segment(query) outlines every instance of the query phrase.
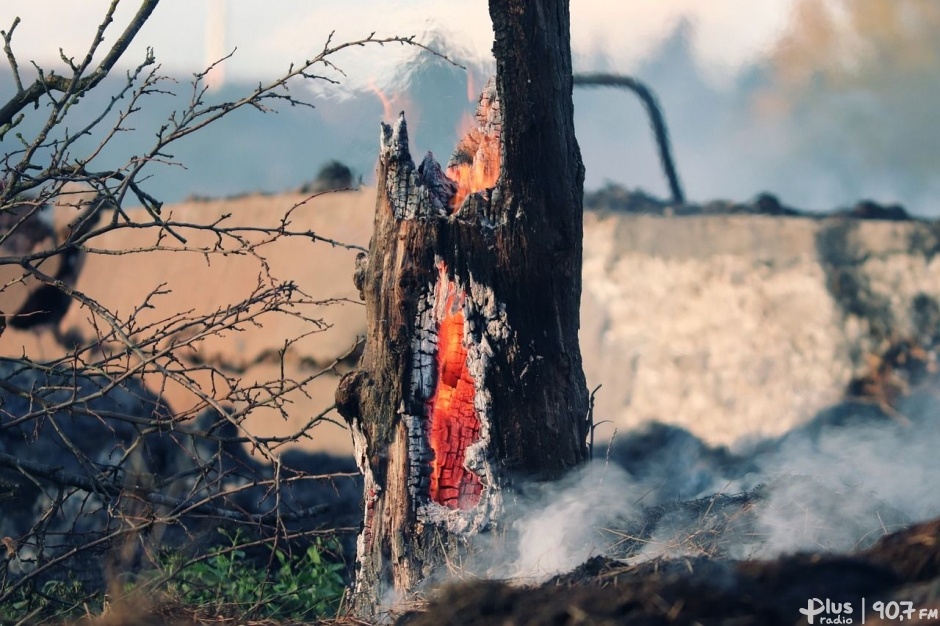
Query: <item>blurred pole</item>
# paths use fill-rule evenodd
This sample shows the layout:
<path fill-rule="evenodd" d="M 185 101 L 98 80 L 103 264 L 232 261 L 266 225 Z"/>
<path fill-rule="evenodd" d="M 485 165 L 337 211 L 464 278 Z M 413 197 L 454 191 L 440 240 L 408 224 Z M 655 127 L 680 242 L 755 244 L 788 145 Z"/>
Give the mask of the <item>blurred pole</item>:
<path fill-rule="evenodd" d="M 205 78 L 206 84 L 210 91 L 219 89 L 225 84 L 225 63 L 216 63 L 227 54 L 226 47 L 226 24 L 227 20 L 226 5 L 226 0 L 206 0 L 207 14 L 205 40 L 205 68 L 211 67 Z"/>

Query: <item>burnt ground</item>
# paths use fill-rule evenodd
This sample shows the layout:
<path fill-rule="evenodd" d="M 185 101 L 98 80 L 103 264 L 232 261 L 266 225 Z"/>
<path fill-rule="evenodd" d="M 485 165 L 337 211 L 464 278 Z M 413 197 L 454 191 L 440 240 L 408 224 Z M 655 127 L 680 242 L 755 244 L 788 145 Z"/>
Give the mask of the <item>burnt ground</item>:
<path fill-rule="evenodd" d="M 785 625 L 811 623 L 803 613 L 812 598 L 851 608 L 853 613 L 829 614 L 833 622 L 821 621 L 823 612 L 812 623 L 862 623 L 861 608 L 864 597 L 867 624 L 901 623 L 900 619 L 880 621 L 872 608 L 875 601 L 911 603 L 915 610 L 904 623 L 940 623 L 940 518 L 936 518 L 936 457 L 940 376 L 937 365 L 937 336 L 920 345 L 901 340 L 872 362 L 872 372 L 850 383 L 843 403 L 820 413 L 813 421 L 776 440 L 760 442 L 745 454 L 708 446 L 683 429 L 659 424 L 631 434 L 607 451 L 608 461 L 623 467 L 632 481 L 652 480 L 658 487 L 652 503 L 623 518 L 603 520 L 610 540 L 599 554 L 572 570 L 535 585 L 512 580 L 479 580 L 449 585 L 432 594 L 427 606 L 398 617 L 398 626 L 564 625 L 667 624 Z M 827 481 L 821 474 L 770 474 L 760 471 L 767 458 L 788 449 L 818 454 L 860 439 L 878 442 L 904 461 L 893 467 L 875 456 L 860 459 L 851 471 L 871 465 L 878 471 L 914 466 L 890 486 L 875 493 L 872 481 Z M 783 523 L 779 511 L 793 511 L 795 518 L 806 517 L 797 549 L 766 553 L 768 511 L 774 511 L 773 524 Z M 935 511 L 929 520 L 914 524 L 896 495 L 924 481 L 918 495 L 933 502 L 921 511 Z M 772 479 L 741 491 L 689 499 L 707 484 L 746 485 L 746 477 L 768 478 Z M 812 517 L 813 510 L 828 504 L 847 513 L 836 518 Z M 658 555 L 648 552 L 653 543 L 669 546 Z M 861 448 L 849 454 L 869 454 L 874 448 Z M 842 526 L 850 543 L 838 538 Z"/>
<path fill-rule="evenodd" d="M 862 597 L 868 608 L 865 624 L 899 623 L 873 620 L 873 602 L 910 602 L 918 611 L 940 609 L 940 518 L 912 524 L 904 512 L 880 497 L 867 493 L 864 485 L 831 485 L 807 475 L 786 475 L 743 491 L 687 499 L 690 490 L 702 489 L 703 479 L 688 476 L 712 473 L 719 482 L 759 473 L 754 457 L 709 447 L 681 428 L 658 425 L 625 438 L 609 452 L 611 462 L 642 484 L 649 478 L 661 486 L 656 494 L 647 495 L 650 505 L 637 507 L 615 519 L 604 520 L 609 540 L 602 553 L 537 585 L 511 580 L 477 580 L 444 586 L 410 612 L 394 616 L 399 626 L 579 625 L 660 624 L 784 625 L 809 623 L 801 613 L 812 597 L 853 608 L 852 623 L 859 624 Z M 820 415 L 817 421 L 779 441 L 756 448 L 754 454 L 771 455 L 773 447 L 787 447 L 795 439 L 825 448 L 829 435 L 874 424 L 880 437 L 897 436 L 905 446 L 938 430 L 927 396 L 915 394 L 882 409 L 879 402 L 859 404 L 859 397 Z M 824 535 L 807 537 L 819 550 L 804 550 L 769 558 L 747 556 L 748 550 L 763 543 L 767 529 L 764 514 L 774 507 L 802 512 L 806 504 L 788 498 L 812 492 L 818 501 L 844 506 L 859 499 L 866 504 L 836 521 L 865 536 L 852 550 L 831 550 Z M 87 626 L 180 625 L 253 623 L 259 626 L 288 626 L 287 622 L 262 621 L 250 622 L 201 613 L 189 607 L 158 605 L 151 607 L 113 607 L 101 618 L 76 622 Z M 373 626 L 368 622 L 349 617 L 312 623 L 336 626 Z M 647 548 L 653 543 L 670 544 L 669 555 L 650 556 Z M 665 482 L 656 467 L 668 461 L 675 474 Z M 940 623 L 936 619 L 904 620 L 909 623 Z M 937 489 L 928 483 L 925 494 L 937 494 Z M 683 458 L 686 467 L 676 467 L 676 456 Z"/>
<path fill-rule="evenodd" d="M 554 578 L 535 588 L 498 581 L 483 581 L 447 587 L 429 605 L 425 612 L 401 616 L 398 625 L 425 626 L 448 624 L 467 626 L 502 624 L 525 625 L 706 624 L 762 625 L 807 623 L 799 611 L 812 598 L 828 599 L 834 603 L 851 603 L 853 623 L 860 623 L 860 609 L 863 596 L 869 611 L 866 623 L 879 623 L 870 612 L 874 601 L 911 601 L 917 610 L 912 623 L 940 623 L 940 620 L 917 620 L 920 609 L 940 608 L 940 519 L 916 525 L 882 538 L 871 548 L 849 556 L 810 554 L 798 554 L 771 561 L 733 561 L 702 557 L 652 560 L 635 566 L 603 557 L 595 557 L 569 573 Z"/>
<path fill-rule="evenodd" d="M 937 404 L 940 386 L 935 335 L 926 345 L 898 341 L 872 362 L 872 371 L 849 384 L 845 402 L 820 413 L 813 421 L 774 440 L 762 441 L 743 451 L 709 446 L 684 429 L 659 423 L 624 436 L 605 452 L 609 485 L 638 484 L 643 495 L 641 504 L 590 519 L 606 533 L 596 556 L 541 583 L 493 579 L 464 580 L 428 593 L 429 599 L 391 617 L 401 626 L 551 625 L 680 624 L 765 625 L 810 623 L 801 612 L 813 598 L 854 611 L 830 617 L 861 624 L 862 598 L 867 608 L 865 624 L 900 623 L 874 619 L 873 602 L 909 602 L 916 610 L 907 623 L 940 623 L 940 616 L 918 619 L 921 611 L 940 610 L 940 517 L 925 518 L 905 508 L 896 492 L 914 486 L 913 493 L 934 502 L 921 511 L 937 511 L 936 463 L 927 457 L 940 452 Z M 777 473 L 773 460 L 821 453 L 859 441 L 877 441 L 886 447 L 885 455 L 903 457 L 904 463 L 923 466 L 920 474 L 910 474 L 876 494 L 862 475 L 857 482 L 833 481 L 820 473 Z M 155 607 L 141 616 L 138 606 L 90 623 L 100 626 L 220 623 L 218 617 L 195 615 L 184 607 Z M 785 533 L 798 547 L 767 555 L 768 534 L 795 520 L 779 513 L 795 512 L 796 523 Z M 337 626 L 371 626 L 370 622 L 348 617 L 316 623 Z M 871 455 L 849 470 L 878 465 L 891 470 L 883 458 Z M 629 478 L 624 484 L 612 480 L 620 470 Z M 850 454 L 871 454 L 878 449 L 862 448 Z M 607 492 L 605 499 L 625 498 L 619 492 Z M 714 485 L 740 488 L 716 493 Z M 273 622 L 256 622 L 260 626 L 287 626 Z M 658 554 L 649 550 L 655 545 L 665 548 Z M 579 540 L 577 531 L 562 538 Z M 589 501 L 586 491 L 576 495 Z"/>
<path fill-rule="evenodd" d="M 398 626 L 578 625 L 582 626 L 688 624 L 740 626 L 810 624 L 803 611 L 813 599 L 843 608 L 843 613 L 820 613 L 813 623 L 860 624 L 863 597 L 867 624 L 898 624 L 900 620 L 878 620 L 873 603 L 910 603 L 915 612 L 904 623 L 940 623 L 940 516 L 913 524 L 889 494 L 869 493 L 867 484 L 826 483 L 821 476 L 788 474 L 735 493 L 688 497 L 716 480 L 721 483 L 760 474 L 760 461 L 782 448 L 826 450 L 831 437 L 862 430 L 866 439 L 895 440 L 903 450 L 915 451 L 917 441 L 927 440 L 926 452 L 936 452 L 938 372 L 932 365 L 921 384 L 912 384 L 925 362 L 918 358 L 894 358 L 900 347 L 886 352 L 865 384 L 852 383 L 847 401 L 820 414 L 814 421 L 776 441 L 760 443 L 747 454 L 707 446 L 683 429 L 660 425 L 630 435 L 608 451 L 610 463 L 621 467 L 635 481 L 653 480 L 660 487 L 647 504 L 615 519 L 604 520 L 610 539 L 601 554 L 538 584 L 509 580 L 473 580 L 447 585 L 429 594 L 429 600 L 393 617 Z M 787 551 L 769 558 L 753 550 L 766 540 L 766 511 L 775 508 L 805 514 L 805 503 L 794 498 L 812 492 L 816 503 L 831 502 L 838 508 L 861 502 L 833 524 L 849 526 L 855 539 L 850 550 L 824 533 L 804 537 L 813 548 Z M 143 615 L 136 606 L 126 616 L 117 611 L 93 623 L 102 626 L 223 623 L 218 619 L 195 615 L 178 607 L 156 607 Z M 937 498 L 933 463 L 925 474 L 903 477 L 907 482 L 923 482 L 921 493 Z M 317 623 L 336 626 L 372 626 L 367 622 L 348 617 Z M 647 549 L 653 541 L 672 546 L 667 554 L 651 556 Z M 878 391 L 889 379 L 892 389 L 911 384 L 899 396 Z M 667 464 L 671 471 L 665 480 L 657 467 Z M 916 463 L 924 460 L 910 452 L 906 461 Z M 268 626 L 287 626 L 273 622 L 256 622 Z M 822 622 L 823 616 L 842 621 Z"/>

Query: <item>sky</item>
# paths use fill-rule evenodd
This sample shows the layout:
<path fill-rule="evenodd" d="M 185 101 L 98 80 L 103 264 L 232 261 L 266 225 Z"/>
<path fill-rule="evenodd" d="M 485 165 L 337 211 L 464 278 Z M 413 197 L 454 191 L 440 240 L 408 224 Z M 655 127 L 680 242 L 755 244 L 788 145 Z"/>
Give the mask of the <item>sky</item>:
<path fill-rule="evenodd" d="M 264 4 L 253 0 L 162 0 L 127 56 L 128 61 L 143 58 L 144 46 L 151 46 L 167 71 L 194 72 L 202 68 L 217 51 L 207 52 L 207 26 L 210 14 L 225 23 L 223 50 L 237 52 L 225 70 L 231 78 L 256 79 L 279 74 L 289 64 L 317 53 L 332 30 L 336 41 L 358 39 L 368 35 L 416 35 L 421 41 L 439 33 L 471 59 L 489 59 L 492 36 L 486 1 L 446 2 L 439 0 L 350 0 L 342 3 L 317 0 L 278 0 Z M 672 31 L 679 19 L 688 19 L 696 25 L 693 46 L 702 63 L 718 81 L 760 54 L 785 26 L 793 0 L 631 0 L 615 3 L 604 0 L 575 0 L 571 1 L 572 45 L 578 70 L 587 71 L 605 63 L 627 72 Z M 44 65 L 58 62 L 60 46 L 68 56 L 81 57 L 110 0 L 66 2 L 59 0 L 4 0 L 0 5 L 0 28 L 7 30 L 17 15 L 22 20 L 15 33 L 13 50 L 21 60 L 34 60 Z M 351 81 L 379 80 L 402 61 L 401 53 L 374 50 L 350 55 L 343 67 Z M 129 0 L 120 3 L 109 41 L 113 41 L 139 5 Z"/>
<path fill-rule="evenodd" d="M 666 117 L 688 198 L 702 202 L 722 197 L 742 202 L 768 190 L 793 207 L 823 211 L 846 207 L 861 199 L 901 203 L 917 214 L 939 215 L 938 140 L 933 112 L 940 103 L 940 46 L 933 44 L 931 12 L 921 0 L 860 3 L 784 0 L 571 0 L 571 39 L 575 72 L 604 71 L 637 76 L 655 90 Z M 152 46 L 163 73 L 183 79 L 233 51 L 216 78 L 235 89 L 281 76 L 289 66 L 320 53 L 332 31 L 334 44 L 368 37 L 415 36 L 465 63 L 471 70 L 454 81 L 438 73 L 416 95 L 414 78 L 433 72 L 415 61 L 418 49 L 400 45 L 356 47 L 330 57 L 344 74 L 331 73 L 341 84 L 313 81 L 304 85 L 318 96 L 316 119 L 281 118 L 290 132 L 226 126 L 203 140 L 209 147 L 193 148 L 170 196 L 233 194 L 252 190 L 279 191 L 299 184 L 330 158 L 344 160 L 368 185 L 373 179 L 378 121 L 406 110 L 416 155 L 430 149 L 445 161 L 456 140 L 457 120 L 474 105 L 462 93 L 479 90 L 482 79 L 492 72 L 491 29 L 486 1 L 405 0 L 271 0 L 162 0 L 122 61 L 135 66 Z M 642 107 L 625 92 L 575 89 L 575 125 L 586 169 L 585 189 L 596 189 L 610 181 L 663 196 L 667 193 Z M 81 59 L 111 0 L 0 0 L 0 29 L 8 29 L 17 15 L 21 18 L 11 45 L 29 81 L 32 61 L 45 68 L 64 67 L 59 53 Z M 856 7 L 860 38 L 830 40 L 868 45 L 870 56 L 841 56 L 827 43 L 825 23 L 817 14 L 822 6 Z M 122 0 L 104 43 L 113 43 L 139 6 L 139 0 Z M 904 7 L 918 10 L 926 35 L 896 10 L 897 24 L 885 19 L 886 10 Z M 197 165 L 225 152 L 225 167 L 203 172 Z M 303 141 L 320 150 L 286 154 L 285 146 Z M 280 160 L 259 164 L 256 154 L 282 152 Z M 395 111 L 382 109 L 377 92 L 392 98 Z M 925 55 L 929 62 L 913 69 L 904 64 Z M 0 102 L 12 84 L 0 80 Z M 254 145 L 267 133 L 271 145 Z M 773 81 L 799 76 L 798 84 Z"/>

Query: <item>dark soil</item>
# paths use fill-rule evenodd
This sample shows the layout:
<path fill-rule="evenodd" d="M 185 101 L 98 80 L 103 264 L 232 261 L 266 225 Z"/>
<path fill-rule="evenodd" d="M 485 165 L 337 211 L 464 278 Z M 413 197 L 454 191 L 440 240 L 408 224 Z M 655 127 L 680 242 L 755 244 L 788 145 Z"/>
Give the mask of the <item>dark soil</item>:
<path fill-rule="evenodd" d="M 397 623 L 401 626 L 478 626 L 498 624 L 526 625 L 705 624 L 764 625 L 808 623 L 800 612 L 811 598 L 829 599 L 833 603 L 851 603 L 853 623 L 861 623 L 860 609 L 863 596 L 870 613 L 865 623 L 876 623 L 870 607 L 875 600 L 911 601 L 917 609 L 940 607 L 940 518 L 884 537 L 869 549 L 849 556 L 800 554 L 773 561 L 733 561 L 704 557 L 658 560 L 632 565 L 602 557 L 593 558 L 575 570 L 536 587 L 519 586 L 508 582 L 484 581 L 448 586 L 430 603 L 426 611 L 402 616 Z M 916 621 L 912 623 L 939 623 L 935 621 Z"/>

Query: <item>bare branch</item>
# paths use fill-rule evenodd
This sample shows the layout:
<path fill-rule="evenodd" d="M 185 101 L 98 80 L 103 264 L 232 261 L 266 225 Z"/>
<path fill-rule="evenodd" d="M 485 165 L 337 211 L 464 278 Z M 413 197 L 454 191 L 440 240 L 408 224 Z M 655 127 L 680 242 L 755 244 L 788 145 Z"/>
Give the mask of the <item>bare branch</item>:
<path fill-rule="evenodd" d="M 244 545 L 275 545 L 319 533 L 331 523 L 348 530 L 358 525 L 358 472 L 318 468 L 306 457 L 293 464 L 291 445 L 317 438 L 322 423 L 341 426 L 331 400 L 298 416 L 298 405 L 314 398 L 314 382 L 344 370 L 362 347 L 357 344 L 330 360 L 306 352 L 305 340 L 330 328 L 320 315 L 321 308 L 339 303 L 361 305 L 341 298 L 317 297 L 272 272 L 271 251 L 286 240 L 365 253 L 363 246 L 322 235 L 301 218 L 302 210 L 330 190 L 285 203 L 271 220 L 251 224 L 231 214 L 177 217 L 146 190 L 152 165 L 180 165 L 172 154 L 173 143 L 245 107 L 268 113 L 284 105 L 313 107 L 294 86 L 313 80 L 333 84 L 346 74 L 330 58 L 341 51 L 365 46 L 408 45 L 453 61 L 409 37 L 368 37 L 337 45 L 330 36 L 319 53 L 234 100 L 216 103 L 207 93 L 204 71 L 193 76 L 186 102 L 127 160 L 100 165 L 116 137 L 132 129 L 150 95 L 175 92 L 176 81 L 162 75 L 152 53 L 115 81 L 111 97 L 94 106 L 83 96 L 102 84 L 158 2 L 144 0 L 116 44 L 104 46 L 119 0 L 112 0 L 84 54 L 73 58 L 61 51 L 68 77 L 37 66 L 38 79 L 24 86 L 11 43 L 19 21 L 3 34 L 6 59 L 13 69 L 17 92 L 0 110 L 0 138 L 26 116 L 37 115 L 31 138 L 18 133 L 0 158 L 0 266 L 7 266 L 0 290 L 26 283 L 31 297 L 41 290 L 80 310 L 87 324 L 60 335 L 60 320 L 41 306 L 3 312 L 8 323 L 22 330 L 49 319 L 64 350 L 0 359 L 0 500 L 18 497 L 16 531 L 0 529 L 8 555 L 0 560 L 0 603 L 19 589 L 38 587 L 60 567 L 80 564 L 87 555 L 119 554 L 123 542 L 154 550 L 164 529 L 196 535 L 217 523 L 251 530 Z M 119 310 L 77 284 L 78 269 L 87 256 L 120 257 L 145 252 L 187 253 L 206 265 L 233 255 L 253 265 L 243 292 L 230 300 L 168 309 L 169 286 L 149 285 L 143 297 Z M 237 358 L 222 358 L 215 347 L 220 340 L 277 326 L 284 319 L 299 330 Z M 264 437 L 245 428 L 260 412 L 292 421 L 290 432 Z M 124 230 L 139 240 L 117 249 L 111 234 Z M 182 406 L 166 406 L 169 392 L 186 395 Z M 44 226 L 42 242 L 26 237 L 37 224 Z M 47 223 L 49 211 L 56 213 L 55 229 Z M 74 192 L 76 182 L 89 191 Z M 144 210 L 125 208 L 138 202 Z"/>
<path fill-rule="evenodd" d="M 0 31 L 0 36 L 2 36 L 4 43 L 4 51 L 11 68 L 18 93 L 23 92 L 23 87 L 19 71 L 18 65 L 12 50 L 11 43 L 14 32 L 20 21 L 20 17 L 15 17 L 9 31 Z"/>
<path fill-rule="evenodd" d="M 56 91 L 70 94 L 83 92 L 93 88 L 105 78 L 118 60 L 124 53 L 157 5 L 160 0 L 143 0 L 137 13 L 94 72 L 82 78 L 81 73 L 91 61 L 91 57 L 103 38 L 104 31 L 112 20 L 112 15 L 119 0 L 113 0 L 105 19 L 100 26 L 84 63 L 76 69 L 75 75 L 70 79 L 52 74 L 41 76 L 25 90 L 20 85 L 15 96 L 0 109 L 0 128 L 12 124 L 16 115 L 28 106 L 37 102 L 44 95 Z M 9 47 L 8 38 L 4 34 L 5 50 Z M 9 35 L 12 37 L 12 27 Z"/>

